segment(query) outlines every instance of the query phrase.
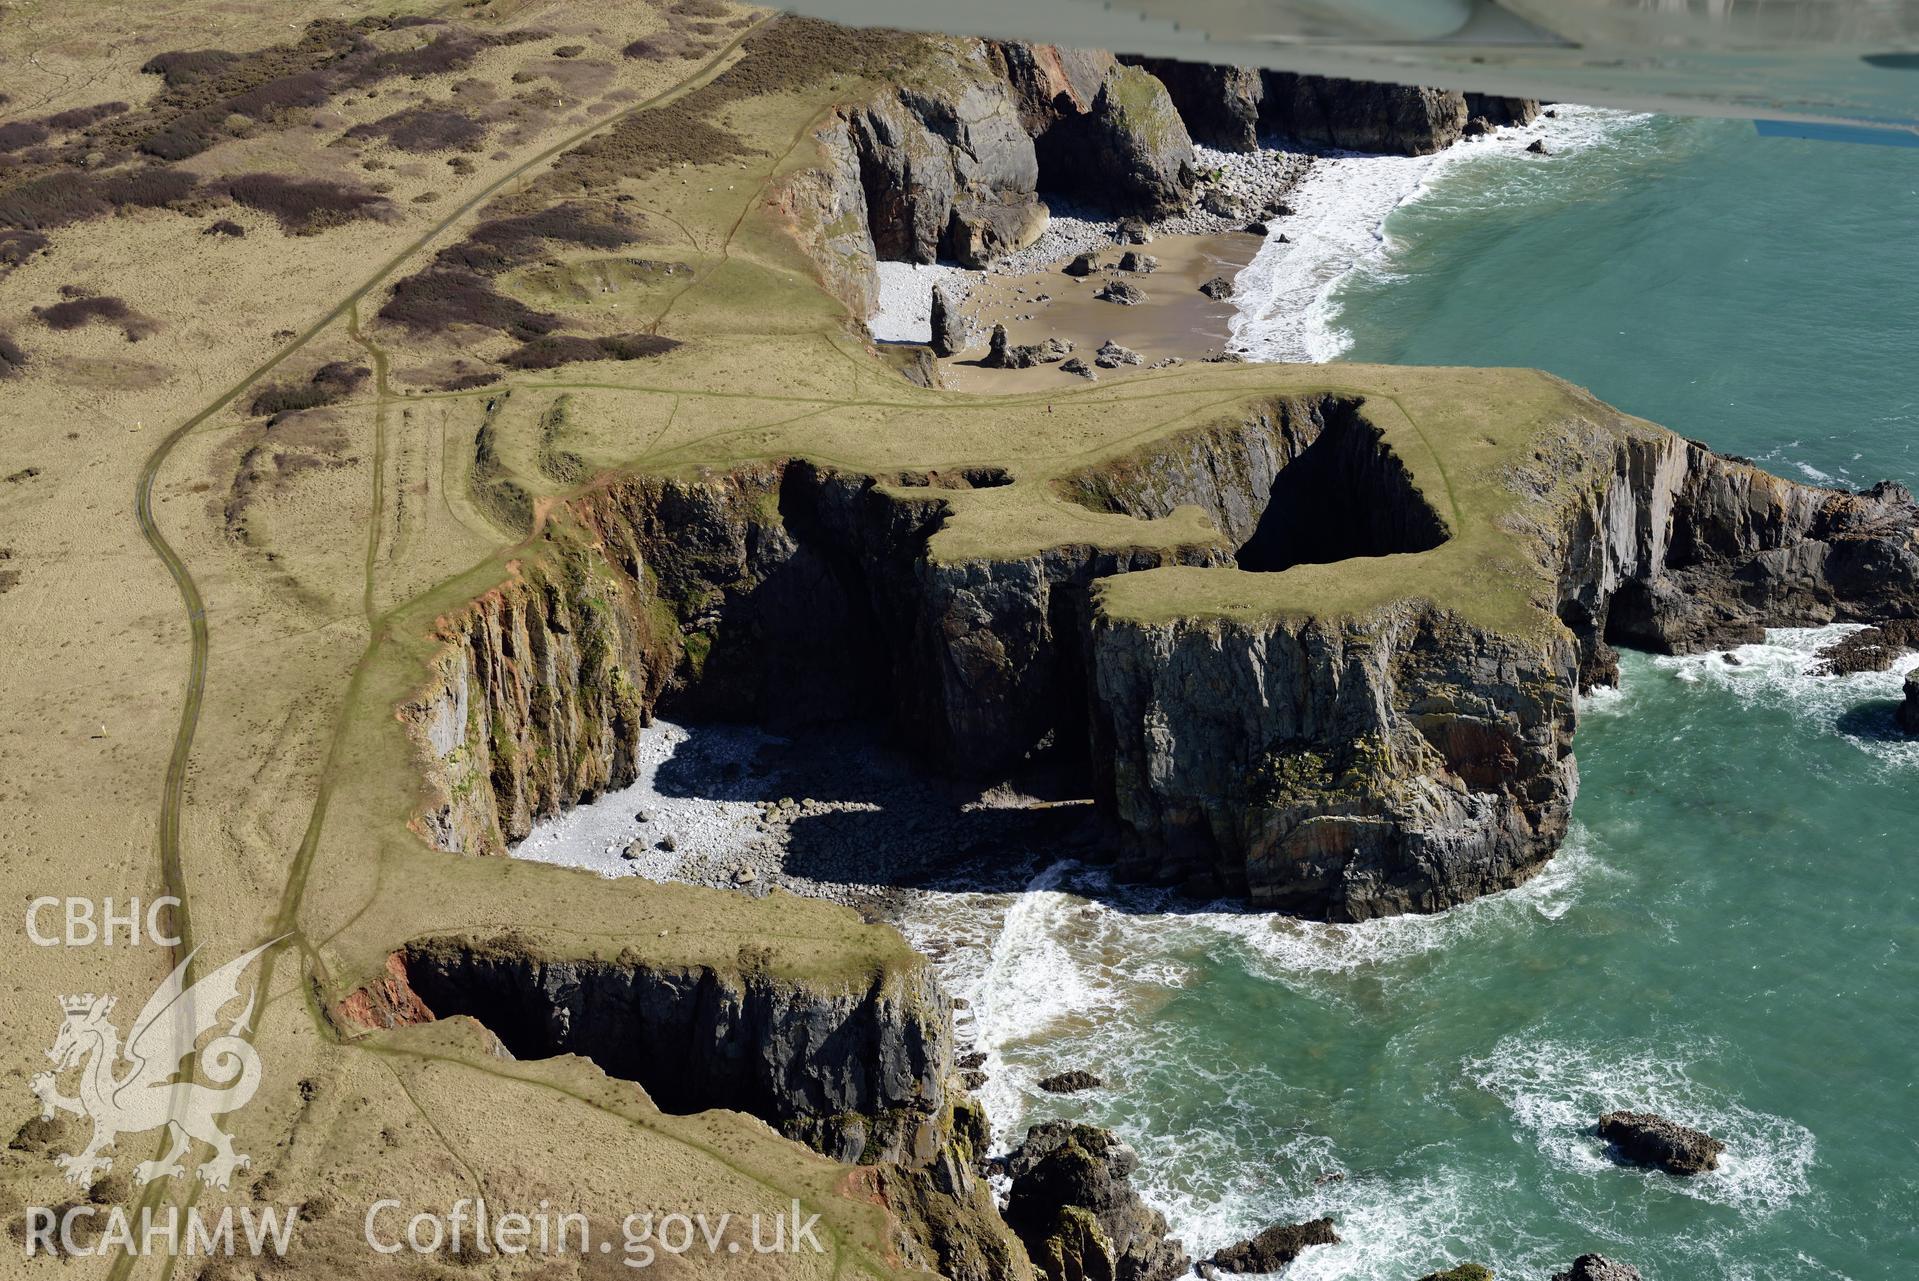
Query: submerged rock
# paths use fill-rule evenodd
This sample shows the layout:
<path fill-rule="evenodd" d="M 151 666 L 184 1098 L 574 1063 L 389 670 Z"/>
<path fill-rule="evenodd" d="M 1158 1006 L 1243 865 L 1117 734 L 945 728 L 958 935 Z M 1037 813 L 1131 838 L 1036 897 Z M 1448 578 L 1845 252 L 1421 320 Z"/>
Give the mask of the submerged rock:
<path fill-rule="evenodd" d="M 1126 306 L 1136 305 L 1146 300 L 1146 294 L 1136 286 L 1123 281 L 1110 281 L 1094 295 L 1098 299 Z"/>
<path fill-rule="evenodd" d="M 1719 1155 L 1726 1149 L 1722 1142 L 1700 1131 L 1678 1124 L 1656 1114 L 1625 1111 L 1616 1111 L 1602 1115 L 1596 1131 L 1630 1161 L 1657 1166 L 1675 1175 L 1693 1175 L 1716 1169 Z"/>
<path fill-rule="evenodd" d="M 1303 1223 L 1271 1226 L 1254 1237 L 1217 1251 L 1208 1262 L 1218 1270 L 1231 1273 L 1274 1273 L 1291 1263 L 1310 1246 L 1337 1244 L 1340 1240 L 1329 1216 Z"/>
<path fill-rule="evenodd" d="M 1086 1281 L 1102 1277 L 1117 1281 L 1169 1281 L 1190 1266 L 1183 1246 L 1169 1235 L 1165 1217 L 1147 1205 L 1129 1182 L 1140 1161 L 1136 1153 L 1109 1131 L 1096 1127 L 1057 1121 L 1031 1127 L 1023 1143 L 1003 1160 L 1003 1169 L 1012 1181 L 1004 1215 L 1048 1281 Z"/>
<path fill-rule="evenodd" d="M 1640 1273 L 1631 1265 L 1615 1262 L 1595 1253 L 1579 1256 L 1567 1272 L 1555 1274 L 1551 1281 L 1643 1281 Z"/>
<path fill-rule="evenodd" d="M 1495 1273 L 1488 1267 L 1474 1263 L 1465 1263 L 1446 1270 L 1429 1273 L 1419 1281 L 1495 1281 Z"/>
<path fill-rule="evenodd" d="M 1103 1080 L 1091 1072 L 1075 1069 L 1055 1074 L 1037 1081 L 1038 1088 L 1051 1094 L 1067 1094 L 1103 1086 Z"/>
<path fill-rule="evenodd" d="M 1214 300 L 1223 300 L 1233 297 L 1234 290 L 1232 282 L 1223 276 L 1217 276 L 1201 284 L 1198 288 L 1201 293 Z"/>

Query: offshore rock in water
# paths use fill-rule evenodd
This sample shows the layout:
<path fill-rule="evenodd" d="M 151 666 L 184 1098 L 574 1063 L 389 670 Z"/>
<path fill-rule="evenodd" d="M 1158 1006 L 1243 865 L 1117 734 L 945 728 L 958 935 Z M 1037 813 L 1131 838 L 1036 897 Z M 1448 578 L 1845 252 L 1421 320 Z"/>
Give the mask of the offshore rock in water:
<path fill-rule="evenodd" d="M 1330 1217 L 1322 1217 L 1305 1223 L 1271 1226 L 1254 1237 L 1218 1251 L 1208 1262 L 1214 1268 L 1224 1272 L 1264 1274 L 1278 1272 L 1311 1246 L 1338 1244 L 1340 1240 Z"/>
<path fill-rule="evenodd" d="M 1003 1160 L 1003 1170 L 1013 1180 L 1004 1217 L 1025 1244 L 1033 1263 L 1052 1281 L 1072 1281 L 1102 1277 L 1118 1281 L 1169 1281 L 1190 1266 L 1182 1244 L 1169 1236 L 1165 1216 L 1147 1206 L 1128 1180 L 1140 1163 L 1137 1154 L 1109 1131 L 1096 1127 L 1056 1121 L 1030 1127 L 1024 1142 Z"/>
<path fill-rule="evenodd" d="M 1095 1074 L 1082 1070 L 1069 1070 L 1044 1078 L 1037 1082 L 1038 1088 L 1051 1094 L 1067 1094 L 1103 1086 L 1103 1080 Z"/>
<path fill-rule="evenodd" d="M 1495 1275 L 1491 1268 L 1479 1264 L 1467 1263 L 1442 1271 L 1430 1273 L 1420 1279 L 1420 1281 L 1495 1281 Z"/>
<path fill-rule="evenodd" d="M 1652 1113 L 1618 1111 L 1603 1114 L 1596 1131 L 1631 1161 L 1655 1166 L 1675 1175 L 1694 1175 L 1715 1169 L 1726 1146 L 1715 1138 Z"/>
<path fill-rule="evenodd" d="M 1568 1271 L 1554 1275 L 1551 1281 L 1644 1281 L 1637 1269 L 1630 1265 L 1613 1261 L 1595 1253 L 1579 1256 Z"/>
<path fill-rule="evenodd" d="M 1909 734 L 1919 737 L 1919 669 L 1906 676 L 1903 689 L 1904 693 L 1904 701 L 1897 714 L 1898 725 Z"/>
<path fill-rule="evenodd" d="M 1896 658 L 1908 652 L 1919 651 L 1919 619 L 1898 619 L 1865 628 L 1820 649 L 1817 655 L 1819 662 L 1816 672 L 1823 675 L 1842 675 L 1865 672 L 1880 672 L 1888 670 Z"/>

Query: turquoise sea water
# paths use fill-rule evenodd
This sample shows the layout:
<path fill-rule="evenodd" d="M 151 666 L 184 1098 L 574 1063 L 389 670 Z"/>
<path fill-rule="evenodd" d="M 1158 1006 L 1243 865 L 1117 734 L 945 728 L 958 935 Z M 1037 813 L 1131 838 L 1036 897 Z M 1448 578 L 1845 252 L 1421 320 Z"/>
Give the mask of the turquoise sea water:
<path fill-rule="evenodd" d="M 1199 1256 L 1272 1222 L 1331 1213 L 1346 1244 L 1308 1252 L 1289 1277 L 1408 1281 L 1451 1261 L 1486 1261 L 1504 1281 L 1541 1281 L 1587 1249 L 1634 1263 L 1650 1281 L 1895 1280 L 1919 1275 L 1919 747 L 1891 734 L 1897 674 L 1813 678 L 1808 659 L 1826 633 L 1779 632 L 1740 659 L 1626 657 L 1622 689 L 1585 703 L 1577 746 L 1583 778 L 1573 841 L 1532 885 L 1446 914 L 1337 928 L 1220 911 L 1194 912 L 1038 854 L 1028 894 L 935 896 L 908 926 L 916 936 L 971 940 L 943 962 L 990 1064 L 986 1101 L 1002 1131 L 1061 1114 L 1113 1125 L 1142 1150 L 1146 1189 Z M 1361 359 L 1542 366 L 1583 384 L 1613 403 L 1793 476 L 1919 481 L 1919 153 L 1756 138 L 1748 124 L 1639 118 L 1612 122 L 1587 144 L 1539 162 L 1509 152 L 1450 163 L 1387 221 L 1385 247 L 1333 287 L 1322 319 Z M 1587 1130 L 1602 1109 L 1647 1106 L 1711 1131 L 1730 1145 L 1726 1169 L 1688 1182 L 1612 1164 Z M 1032 1081 L 1067 1066 L 1100 1071 L 1112 1088 L 1064 1100 L 1038 1094 Z"/>

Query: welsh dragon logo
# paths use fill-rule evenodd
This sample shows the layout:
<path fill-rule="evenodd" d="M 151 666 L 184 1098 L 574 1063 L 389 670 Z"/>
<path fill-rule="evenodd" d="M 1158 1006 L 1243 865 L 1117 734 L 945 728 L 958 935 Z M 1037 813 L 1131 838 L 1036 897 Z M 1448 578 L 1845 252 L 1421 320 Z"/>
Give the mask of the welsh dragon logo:
<path fill-rule="evenodd" d="M 106 1155 L 120 1137 L 168 1127 L 169 1148 L 159 1159 L 139 1162 L 132 1173 L 138 1184 L 185 1174 L 182 1158 L 195 1140 L 210 1146 L 214 1154 L 195 1169 L 199 1180 L 226 1190 L 235 1171 L 250 1164 L 216 1119 L 246 1105 L 256 1093 L 262 1072 L 259 1055 L 246 1037 L 257 1001 L 257 988 L 247 991 L 245 1006 L 220 1034 L 199 1048 L 200 1039 L 219 1025 L 221 1011 L 240 999 L 240 977 L 276 940 L 242 955 L 188 986 L 185 975 L 194 953 L 184 958 L 137 1014 L 123 1047 L 117 1027 L 109 1019 L 116 998 L 89 994 L 60 998 L 65 1018 L 53 1047 L 46 1052 L 56 1069 L 33 1076 L 29 1088 L 41 1100 L 43 1119 L 63 1110 L 94 1121 L 92 1138 L 80 1152 L 55 1157 L 69 1181 L 83 1186 L 112 1167 L 114 1157 Z M 198 1048 L 198 1073 L 213 1084 L 175 1079 Z M 58 1077 L 78 1069 L 77 1094 L 61 1094 Z"/>

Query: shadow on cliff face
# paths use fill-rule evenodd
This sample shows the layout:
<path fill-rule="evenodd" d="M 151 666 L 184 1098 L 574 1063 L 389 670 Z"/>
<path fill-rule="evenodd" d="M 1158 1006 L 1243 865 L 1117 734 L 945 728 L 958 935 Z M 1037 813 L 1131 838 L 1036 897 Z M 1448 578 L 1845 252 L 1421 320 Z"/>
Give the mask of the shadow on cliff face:
<path fill-rule="evenodd" d="M 1140 453 L 1106 461 L 1060 479 L 1061 496 L 1096 511 L 1160 520 L 1186 504 L 1201 508 L 1233 547 L 1241 570 L 1275 573 L 1297 565 L 1431 550 L 1447 540 L 1451 532 L 1356 396 L 1327 395 L 1277 398 L 1244 414 L 1157 442 Z"/>
<path fill-rule="evenodd" d="M 739 726 L 685 725 L 688 736 L 653 773 L 653 791 L 673 804 L 762 804 L 783 813 L 780 869 L 786 878 L 874 889 L 879 904 L 867 903 L 869 916 L 885 915 L 886 892 L 897 889 L 1014 893 L 1025 891 L 1042 870 L 1064 857 L 1099 866 L 1115 862 L 1121 841 L 1112 820 L 1098 811 L 1077 765 L 1047 751 L 1011 778 L 989 787 L 939 776 L 885 743 L 884 727 L 877 723 L 800 731 L 789 737 L 764 736 L 749 754 L 742 753 Z M 1222 910 L 1211 897 L 1169 897 L 1152 903 L 1154 913 Z M 702 848 L 697 838 L 678 852 L 724 863 L 734 851 Z M 1106 904 L 1117 911 L 1146 910 L 1139 895 L 1116 892 Z"/>
<path fill-rule="evenodd" d="M 1277 572 L 1297 565 L 1431 550 L 1446 541 L 1450 531 L 1376 428 L 1363 418 L 1358 401 L 1328 398 L 1324 429 L 1303 451 L 1275 477 L 1255 530 L 1236 552 L 1241 569 L 1258 572 Z"/>

